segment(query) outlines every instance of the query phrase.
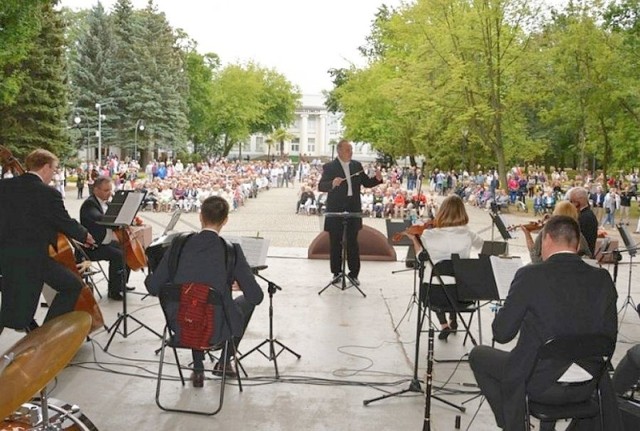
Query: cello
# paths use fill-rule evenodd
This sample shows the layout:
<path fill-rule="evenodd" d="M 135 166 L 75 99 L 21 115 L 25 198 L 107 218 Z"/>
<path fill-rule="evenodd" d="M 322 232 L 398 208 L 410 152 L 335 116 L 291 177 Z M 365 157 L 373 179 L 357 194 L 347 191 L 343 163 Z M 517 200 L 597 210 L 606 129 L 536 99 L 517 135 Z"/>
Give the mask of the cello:
<path fill-rule="evenodd" d="M 72 243 L 64 234 L 58 232 L 55 246 L 49 245 L 49 256 L 67 268 L 81 280 L 83 286 L 74 309 L 77 311 L 84 311 L 90 314 L 92 318 L 91 332 L 104 327 L 104 320 L 100 309 L 96 301 L 90 288 L 84 282 L 80 273 L 77 268 L 74 250 Z M 16 174 L 21 175 L 26 172 L 20 163 L 12 154 L 10 150 L 3 146 L 0 146 L 0 161 L 4 167 L 11 168 Z"/>

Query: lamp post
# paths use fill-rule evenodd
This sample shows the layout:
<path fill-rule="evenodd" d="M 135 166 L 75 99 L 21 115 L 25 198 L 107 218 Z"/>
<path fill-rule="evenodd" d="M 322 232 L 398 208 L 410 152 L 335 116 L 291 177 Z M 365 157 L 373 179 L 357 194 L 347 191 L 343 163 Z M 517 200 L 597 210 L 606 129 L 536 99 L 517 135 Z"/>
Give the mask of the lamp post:
<path fill-rule="evenodd" d="M 98 168 L 99 170 L 102 166 L 101 162 L 102 160 L 102 146 L 101 125 L 103 117 L 101 113 L 101 104 L 96 102 L 95 107 L 98 111 L 98 129 L 97 133 L 98 139 Z"/>
<path fill-rule="evenodd" d="M 136 123 L 134 135 L 134 154 L 133 156 L 134 160 L 138 161 L 137 142 L 137 134 L 139 129 L 141 132 L 145 130 L 144 120 L 140 119 L 138 119 Z"/>
<path fill-rule="evenodd" d="M 87 139 L 85 157 L 85 162 L 88 168 L 89 160 L 89 144 L 90 146 L 89 122 L 85 114 L 85 120 L 87 124 L 87 128 L 86 131 L 87 135 Z M 79 130 L 82 119 L 80 116 L 80 114 L 76 114 L 74 118 L 74 122 L 78 128 Z"/>

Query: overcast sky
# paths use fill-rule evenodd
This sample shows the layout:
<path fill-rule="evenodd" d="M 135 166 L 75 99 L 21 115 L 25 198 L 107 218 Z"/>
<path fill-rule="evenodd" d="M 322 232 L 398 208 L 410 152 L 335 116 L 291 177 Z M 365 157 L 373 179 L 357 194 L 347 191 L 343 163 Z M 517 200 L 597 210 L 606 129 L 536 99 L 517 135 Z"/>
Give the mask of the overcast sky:
<path fill-rule="evenodd" d="M 166 14 L 168 20 L 173 27 L 182 28 L 197 42 L 199 53 L 216 52 L 224 63 L 253 60 L 266 67 L 274 68 L 283 74 L 305 94 L 319 94 L 322 89 L 331 89 L 332 85 L 327 70 L 336 67 L 345 67 L 352 62 L 363 64 L 356 47 L 363 44 L 370 31 L 370 25 L 379 6 L 383 3 L 394 6 L 400 5 L 400 0 L 186 0 L 155 0 L 158 9 Z M 97 0 L 62 0 L 60 4 L 74 9 L 89 8 L 97 4 Z M 137 10 L 146 6 L 148 0 L 131 0 Z M 103 5 L 109 12 L 116 0 L 102 0 Z"/>

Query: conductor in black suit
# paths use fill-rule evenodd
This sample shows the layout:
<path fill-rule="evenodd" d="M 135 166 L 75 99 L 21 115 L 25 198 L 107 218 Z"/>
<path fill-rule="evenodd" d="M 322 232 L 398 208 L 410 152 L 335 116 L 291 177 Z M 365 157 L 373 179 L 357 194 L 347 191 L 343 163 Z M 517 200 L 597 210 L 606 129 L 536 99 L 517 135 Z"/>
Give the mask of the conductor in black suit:
<path fill-rule="evenodd" d="M 341 212 L 358 213 L 362 212 L 360 192 L 361 186 L 372 187 L 382 183 L 382 175 L 378 170 L 374 177 L 370 177 L 365 173 L 361 163 L 352 159 L 353 149 L 350 142 L 343 139 L 337 145 L 338 158 L 324 165 L 322 175 L 318 185 L 319 192 L 328 192 L 325 208 L 327 212 Z M 334 277 L 339 277 L 341 270 L 342 236 L 343 229 L 341 217 L 327 217 L 325 221 L 324 230 L 329 232 L 330 242 L 330 267 Z M 348 219 L 347 228 L 347 260 L 350 273 L 349 277 L 357 282 L 360 269 L 360 257 L 357 236 L 362 227 L 362 219 L 353 217 Z"/>
<path fill-rule="evenodd" d="M 498 313 L 492 325 L 494 340 L 500 343 L 510 342 L 519 334 L 517 344 L 511 352 L 502 351 L 488 346 L 476 346 L 470 353 L 469 362 L 481 391 L 489 403 L 499 427 L 511 431 L 525 431 L 525 381 L 533 367 L 538 349 L 546 340 L 557 336 L 602 333 L 615 339 L 617 335 L 616 290 L 609 274 L 605 269 L 596 268 L 582 261 L 577 252 L 580 231 L 578 224 L 573 218 L 565 216 L 553 216 L 547 221 L 543 230 L 542 255 L 544 262 L 520 268 L 516 273 L 503 308 Z M 531 399 L 541 403 L 577 402 L 586 399 L 581 388 L 567 388 L 560 393 L 555 393 L 542 383 L 546 378 L 557 379 L 565 370 L 547 368 L 529 383 L 529 394 Z M 620 430 L 615 398 L 609 377 L 605 372 L 601 383 L 606 430 Z M 541 431 L 553 429 L 554 424 L 542 422 Z M 592 429 L 589 423 L 583 421 L 576 429 Z"/>
<path fill-rule="evenodd" d="M 37 307 L 42 288 L 45 282 L 58 292 L 49 309 L 45 321 L 74 310 L 83 283 L 71 270 L 49 257 L 48 246 L 57 244 L 57 232 L 90 246 L 95 241 L 85 228 L 69 216 L 60 193 L 49 184 L 58 166 L 58 158 L 49 151 L 39 149 L 30 153 L 26 159 L 26 173 L 22 175 L 0 181 L 0 201 L 3 207 L 0 211 L 0 270 L 3 276 L 2 297 L 0 315 L 0 326 L 21 329 L 31 326 Z"/>
<path fill-rule="evenodd" d="M 95 179 L 92 193 L 83 203 L 80 210 L 80 221 L 91 233 L 95 239 L 98 246 L 93 249 L 87 249 L 86 253 L 92 261 L 109 261 L 108 298 L 115 300 L 123 300 L 122 293 L 125 286 L 123 278 L 123 271 L 127 271 L 124 278 L 128 279 L 129 271 L 123 263 L 123 252 L 120 244 L 115 239 L 114 234 L 111 229 L 97 223 L 102 220 L 107 208 L 107 204 L 112 195 L 113 187 L 111 179 L 105 176 L 100 176 Z"/>
<path fill-rule="evenodd" d="M 187 240 L 181 252 L 173 283 L 180 284 L 190 282 L 207 284 L 220 292 L 229 314 L 230 328 L 224 322 L 222 310 L 215 310 L 215 332 L 211 344 L 217 344 L 233 335 L 236 347 L 240 341 L 249 322 L 255 306 L 262 302 L 264 295 L 254 276 L 240 247 L 236 247 L 236 259 L 232 279 L 242 294 L 233 299 L 231 287 L 227 285 L 228 276 L 225 261 L 225 247 L 220 236 L 220 231 L 228 221 L 229 205 L 225 199 L 218 196 L 211 196 L 206 199 L 201 206 L 200 219 L 202 230 L 197 234 Z M 169 273 L 169 257 L 172 249 L 169 248 L 153 273 L 146 278 L 145 285 L 151 294 L 157 297 L 162 286 L 171 281 Z M 204 379 L 203 351 L 193 351 L 194 373 L 191 377 L 194 387 L 202 387 Z M 222 360 L 214 367 L 214 372 L 221 371 Z M 234 353 L 230 351 L 222 353 L 229 357 Z M 229 368 L 226 375 L 233 375 L 233 370 Z"/>

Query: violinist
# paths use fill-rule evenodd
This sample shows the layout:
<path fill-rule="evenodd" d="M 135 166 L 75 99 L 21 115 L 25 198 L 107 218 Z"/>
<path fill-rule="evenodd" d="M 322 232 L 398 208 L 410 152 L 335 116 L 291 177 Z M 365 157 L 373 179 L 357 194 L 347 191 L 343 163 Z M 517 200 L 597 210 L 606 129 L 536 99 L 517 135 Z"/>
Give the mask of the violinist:
<path fill-rule="evenodd" d="M 60 193 L 49 185 L 58 166 L 58 158 L 49 151 L 38 149 L 29 154 L 26 159 L 27 173 L 0 181 L 0 200 L 4 208 L 0 212 L 0 265 L 3 277 L 2 306 L 0 313 L 0 327 L 8 327 L 16 329 L 33 328 L 37 326 L 33 320 L 44 281 L 58 293 L 49 309 L 45 321 L 49 320 L 73 310 L 82 288 L 82 282 L 71 270 L 49 256 L 48 247 L 56 243 L 58 231 L 88 246 L 95 244 L 92 235 L 81 225 L 69 216 Z"/>
<path fill-rule="evenodd" d="M 420 237 L 421 243 L 414 235 L 406 234 L 412 239 L 417 256 L 424 245 L 434 264 L 442 260 L 451 259 L 451 254 L 459 254 L 461 258 L 469 258 L 472 248 L 480 249 L 483 243 L 483 239 L 468 229 L 469 218 L 462 200 L 456 195 L 452 195 L 444 199 L 432 223 L 434 227 L 430 229 L 425 229 Z M 448 322 L 444 311 L 436 313 L 442 329 L 437 337 L 441 340 L 447 340 L 448 336 L 457 329 L 457 317 L 455 313 L 450 313 Z"/>
<path fill-rule="evenodd" d="M 539 234 L 534 241 L 530 232 L 526 227 L 521 226 L 521 229 L 524 233 L 532 264 L 533 263 L 542 262 L 542 238 Z M 554 207 L 553 215 L 560 215 L 569 216 L 578 222 L 578 210 L 568 201 L 561 201 Z M 583 234 L 581 232 L 578 247 L 578 255 L 591 258 L 592 255 L 587 242 Z M 540 228 L 543 228 L 543 223 L 540 223 Z"/>
<path fill-rule="evenodd" d="M 96 261 L 109 261 L 108 298 L 119 301 L 123 299 L 122 294 L 125 284 L 123 280 L 123 271 L 126 271 L 126 281 L 129 277 L 129 270 L 123 262 L 123 252 L 121 246 L 115 239 L 114 232 L 110 229 L 98 224 L 107 209 L 107 204 L 113 193 L 113 185 L 111 179 L 105 176 L 100 176 L 94 180 L 93 193 L 83 203 L 80 210 L 80 221 L 95 238 L 98 245 L 96 248 L 85 250 L 90 259 Z M 127 288 L 131 291 L 135 288 Z"/>

